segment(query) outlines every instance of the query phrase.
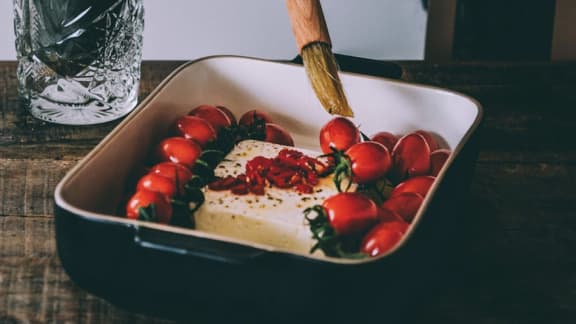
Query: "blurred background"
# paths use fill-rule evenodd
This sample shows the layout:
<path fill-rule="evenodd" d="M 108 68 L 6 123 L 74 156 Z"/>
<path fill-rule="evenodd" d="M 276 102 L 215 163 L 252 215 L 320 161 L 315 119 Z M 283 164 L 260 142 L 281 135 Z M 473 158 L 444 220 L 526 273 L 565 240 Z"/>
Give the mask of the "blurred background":
<path fill-rule="evenodd" d="M 296 47 L 292 36 L 284 0 L 171 0 L 167 1 L 153 0 L 144 0 L 145 10 L 145 25 L 143 59 L 193 59 L 204 56 L 219 54 L 232 54 L 277 59 L 293 58 L 296 54 Z M 424 53 L 427 14 L 421 0 L 363 0 L 359 1 L 339 0 L 322 1 L 324 11 L 334 45 L 334 49 L 336 53 L 379 59 L 423 59 Z M 0 4 L 0 60 L 15 60 L 12 0 L 2 0 Z"/>
<path fill-rule="evenodd" d="M 382 60 L 475 61 L 498 60 L 510 61 L 521 60 L 541 61 L 554 60 L 576 60 L 576 0 L 570 0 L 384 0 L 323 0 L 322 4 L 336 53 Z M 209 55 L 230 54 L 275 59 L 290 59 L 296 56 L 296 47 L 291 31 L 284 0 L 172 0 L 168 1 L 144 0 L 145 10 L 144 59 L 172 59 L 189 60 Z M 0 1 L 0 60 L 15 60 L 12 0 Z"/>

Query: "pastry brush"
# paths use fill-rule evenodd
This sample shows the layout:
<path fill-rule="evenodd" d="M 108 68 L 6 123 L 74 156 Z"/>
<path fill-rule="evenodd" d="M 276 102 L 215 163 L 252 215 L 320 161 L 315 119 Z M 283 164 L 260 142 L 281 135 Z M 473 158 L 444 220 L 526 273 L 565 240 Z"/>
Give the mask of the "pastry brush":
<path fill-rule="evenodd" d="M 321 104 L 328 113 L 338 115 L 349 117 L 353 117 L 353 112 L 350 107 L 346 98 L 338 73 L 338 66 L 332 50 L 331 42 L 321 5 L 319 0 L 286 0 L 286 3 L 292 27 L 292 29 L 308 78 L 317 97 Z"/>

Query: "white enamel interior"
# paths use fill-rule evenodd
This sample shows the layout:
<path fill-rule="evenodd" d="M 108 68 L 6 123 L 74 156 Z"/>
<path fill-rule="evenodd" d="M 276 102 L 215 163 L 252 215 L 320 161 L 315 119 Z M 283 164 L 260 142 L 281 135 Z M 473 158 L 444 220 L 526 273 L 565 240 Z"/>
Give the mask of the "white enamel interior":
<path fill-rule="evenodd" d="M 275 121 L 289 130 L 294 137 L 297 147 L 319 151 L 318 136 L 320 127 L 332 117 L 318 103 L 301 66 L 247 58 L 222 56 L 208 58 L 189 63 L 173 73 L 127 118 L 110 134 L 61 181 L 55 192 L 56 203 L 61 207 L 81 216 L 107 219 L 118 222 L 130 222 L 140 225 L 203 236 L 212 237 L 197 231 L 124 219 L 110 216 L 118 214 L 119 207 L 129 174 L 144 158 L 158 140 L 164 136 L 175 119 L 200 104 L 222 105 L 229 108 L 238 116 L 251 109 L 261 109 L 268 112 Z M 342 73 L 341 78 L 350 103 L 356 115 L 355 121 L 367 136 L 383 129 L 400 135 L 420 128 L 437 133 L 454 152 L 446 165 L 449 165 L 478 123 L 481 113 L 479 105 L 467 97 L 448 91 L 379 78 L 347 73 Z M 216 235 L 215 239 L 230 240 Z M 273 246 L 263 248 L 274 250 Z"/>

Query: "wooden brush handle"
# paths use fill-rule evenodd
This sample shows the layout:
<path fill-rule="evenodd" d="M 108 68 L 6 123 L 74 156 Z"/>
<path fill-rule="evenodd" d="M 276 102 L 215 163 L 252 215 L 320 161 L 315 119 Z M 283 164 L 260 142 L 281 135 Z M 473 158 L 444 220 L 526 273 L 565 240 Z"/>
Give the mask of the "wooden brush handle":
<path fill-rule="evenodd" d="M 314 42 L 323 42 L 328 44 L 332 44 L 330 38 L 324 17 L 320 2 L 319 0 L 286 0 L 286 3 L 292 27 L 292 29 L 298 48 L 300 54 L 303 47 Z"/>

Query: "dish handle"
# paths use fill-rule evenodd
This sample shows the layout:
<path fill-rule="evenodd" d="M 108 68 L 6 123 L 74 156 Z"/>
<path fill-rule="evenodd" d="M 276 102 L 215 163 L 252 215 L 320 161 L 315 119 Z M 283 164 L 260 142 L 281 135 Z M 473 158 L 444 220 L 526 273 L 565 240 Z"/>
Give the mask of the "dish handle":
<path fill-rule="evenodd" d="M 197 257 L 225 263 L 246 264 L 267 253 L 266 251 L 252 247 L 240 245 L 232 243 L 194 236 L 158 230 L 139 226 L 134 226 L 134 243 L 139 247 L 145 249 L 149 249 L 167 253 Z"/>
<path fill-rule="evenodd" d="M 387 78 L 392 79 L 401 79 L 403 75 L 403 70 L 401 66 L 395 62 L 378 60 L 340 54 L 335 53 L 334 55 L 341 71 Z M 298 64 L 302 64 L 302 57 L 297 56 L 290 62 Z"/>

